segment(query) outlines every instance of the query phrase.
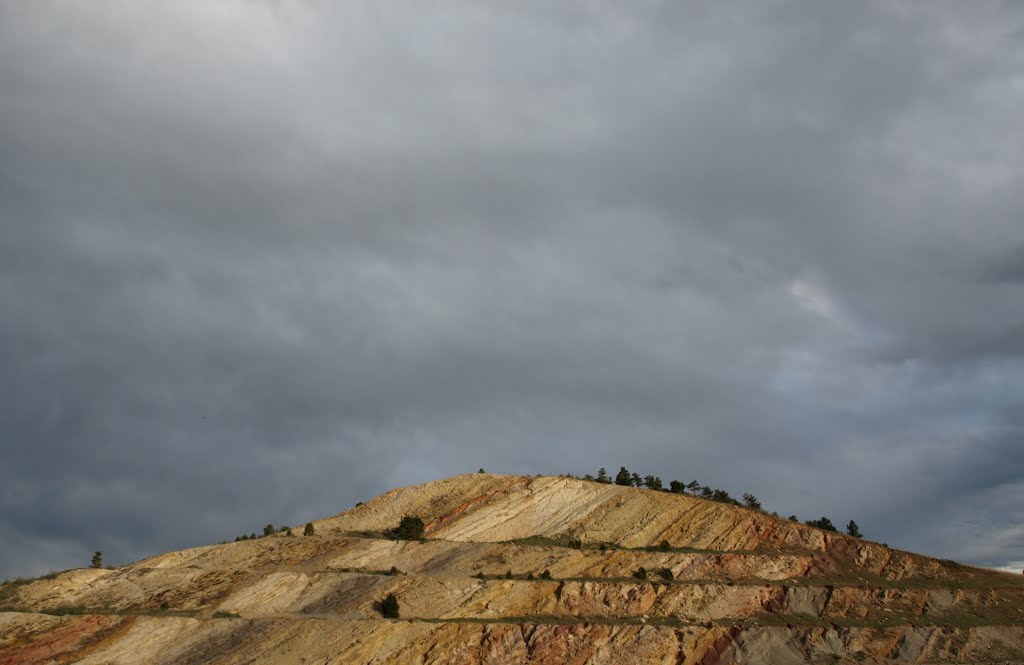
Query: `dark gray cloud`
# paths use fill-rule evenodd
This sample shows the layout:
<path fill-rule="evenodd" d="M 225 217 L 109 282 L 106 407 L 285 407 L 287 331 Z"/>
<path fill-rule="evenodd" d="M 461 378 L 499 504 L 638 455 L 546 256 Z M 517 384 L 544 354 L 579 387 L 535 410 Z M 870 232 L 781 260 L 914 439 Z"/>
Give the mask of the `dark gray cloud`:
<path fill-rule="evenodd" d="M 337 512 L 393 486 L 484 468 L 508 473 L 584 473 L 618 466 L 755 493 L 780 513 L 858 521 L 868 535 L 896 546 L 995 566 L 1021 561 L 1024 292 L 1022 287 L 1024 12 L 1012 3 L 842 4 L 803 2 L 698 3 L 456 4 L 440 12 L 391 4 L 263 3 L 92 3 L 88 7 L 48 2 L 9 2 L 0 9 L 0 400 L 0 539 L 0 574 L 26 574 L 85 563 L 96 548 L 114 562 Z"/>

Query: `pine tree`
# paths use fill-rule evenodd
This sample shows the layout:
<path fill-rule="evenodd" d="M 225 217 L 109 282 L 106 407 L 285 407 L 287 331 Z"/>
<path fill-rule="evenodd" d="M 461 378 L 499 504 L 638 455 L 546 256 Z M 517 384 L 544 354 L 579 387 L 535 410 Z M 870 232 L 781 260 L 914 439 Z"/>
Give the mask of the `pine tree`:
<path fill-rule="evenodd" d="M 91 568 L 102 568 L 102 551 L 96 551 L 92 557 L 91 562 Z"/>
<path fill-rule="evenodd" d="M 859 538 L 863 537 L 858 525 L 854 520 L 850 520 L 847 526 L 847 531 L 848 535 Z"/>
<path fill-rule="evenodd" d="M 615 484 L 623 486 L 628 486 L 632 485 L 632 478 L 630 474 L 627 469 L 623 466 L 617 474 L 615 480 Z"/>
<path fill-rule="evenodd" d="M 604 467 L 601 467 L 598 472 L 597 479 L 596 477 L 597 482 L 606 484 L 610 484 L 611 480 L 608 475 Z"/>
<path fill-rule="evenodd" d="M 424 531 L 424 522 L 420 517 L 405 515 L 394 533 L 399 539 L 406 540 L 418 540 L 422 538 Z"/>
<path fill-rule="evenodd" d="M 743 493 L 743 500 L 746 506 L 753 509 L 757 510 L 761 510 L 762 506 L 758 499 L 754 495 L 747 493 Z"/>
<path fill-rule="evenodd" d="M 805 522 L 805 524 L 825 530 L 833 532 L 837 532 L 838 530 L 828 518 L 824 516 L 817 520 L 809 520 Z"/>

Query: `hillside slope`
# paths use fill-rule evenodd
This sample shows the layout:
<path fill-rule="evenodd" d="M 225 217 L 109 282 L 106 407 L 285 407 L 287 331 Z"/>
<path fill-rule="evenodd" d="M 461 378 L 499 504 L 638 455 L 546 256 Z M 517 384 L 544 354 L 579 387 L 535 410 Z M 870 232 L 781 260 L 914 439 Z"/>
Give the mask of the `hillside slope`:
<path fill-rule="evenodd" d="M 710 665 L 732 663 L 1024 663 L 1024 581 L 1021 577 L 939 561 L 772 517 L 759 512 L 687 496 L 563 478 L 472 474 L 390 491 L 362 506 L 316 522 L 314 536 L 273 536 L 158 555 L 116 570 L 82 569 L 0 588 L 0 665 L 19 663 L 658 663 Z M 425 520 L 424 541 L 399 541 L 387 534 L 407 514 Z M 401 618 L 383 619 L 376 604 L 390 592 L 399 599 Z"/>

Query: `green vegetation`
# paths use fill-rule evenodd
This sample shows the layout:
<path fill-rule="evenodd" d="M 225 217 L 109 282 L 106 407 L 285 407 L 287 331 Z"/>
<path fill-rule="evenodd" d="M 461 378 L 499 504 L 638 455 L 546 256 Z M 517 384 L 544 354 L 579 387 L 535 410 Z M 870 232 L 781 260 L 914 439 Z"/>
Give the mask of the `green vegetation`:
<path fill-rule="evenodd" d="M 546 581 L 552 579 L 552 576 L 549 570 L 545 569 L 541 574 L 540 577 L 541 579 Z"/>
<path fill-rule="evenodd" d="M 393 565 L 392 568 L 387 570 L 350 567 L 329 568 L 324 572 L 346 573 L 366 575 L 385 576 L 399 576 L 407 574 Z"/>
<path fill-rule="evenodd" d="M 767 514 L 760 501 L 755 495 L 748 493 L 742 494 L 742 502 L 732 497 L 727 491 L 702 484 L 695 479 L 687 483 L 677 480 L 670 480 L 666 489 L 659 476 L 649 475 L 642 477 L 637 473 L 629 471 L 626 467 L 622 466 L 612 481 L 604 467 L 599 468 L 596 478 L 589 474 L 578 476 L 571 474 L 563 474 L 563 477 L 608 484 L 613 482 L 619 486 L 635 487 L 680 494 L 690 494 L 709 500 L 746 508 Z M 828 519 L 823 517 L 819 520 L 806 521 L 807 525 L 831 531 L 839 532 Z M 788 519 L 793 522 L 800 522 L 796 515 L 791 515 Z M 778 519 L 778 514 L 772 511 L 771 516 Z M 853 537 L 863 537 L 853 533 L 849 533 Z M 851 524 L 857 524 L 851 520 Z"/>
<path fill-rule="evenodd" d="M 96 569 L 103 568 L 102 557 L 102 551 L 96 551 L 91 559 L 91 567 Z"/>
<path fill-rule="evenodd" d="M 306 536 L 313 536 L 315 533 L 315 529 L 312 523 L 310 522 L 305 525 L 303 535 Z"/>
<path fill-rule="evenodd" d="M 393 532 L 395 537 L 402 540 L 418 540 L 422 539 L 424 532 L 424 523 L 422 519 L 416 516 L 405 515 L 402 519 L 399 525 Z"/>
<path fill-rule="evenodd" d="M 389 593 L 380 603 L 380 612 L 383 617 L 388 618 L 399 618 L 399 604 L 396 595 L 393 593 Z"/>
<path fill-rule="evenodd" d="M 633 577 L 640 580 L 646 580 L 648 575 L 646 568 L 641 566 L 633 573 Z"/>
<path fill-rule="evenodd" d="M 847 534 L 853 537 L 862 538 L 863 536 L 859 528 L 859 526 L 854 520 L 850 520 L 847 526 Z"/>
<path fill-rule="evenodd" d="M 832 532 L 838 532 L 837 528 L 834 525 L 829 518 L 823 516 L 819 519 L 815 520 L 807 520 L 804 524 Z"/>

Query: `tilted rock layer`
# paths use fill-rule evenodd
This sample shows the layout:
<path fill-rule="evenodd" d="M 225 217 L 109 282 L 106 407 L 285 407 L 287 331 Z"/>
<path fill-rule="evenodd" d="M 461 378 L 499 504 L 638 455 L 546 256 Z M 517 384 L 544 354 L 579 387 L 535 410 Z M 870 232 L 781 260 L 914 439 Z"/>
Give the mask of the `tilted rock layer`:
<path fill-rule="evenodd" d="M 932 559 L 765 515 L 761 512 L 687 496 L 563 478 L 472 474 L 392 491 L 354 509 L 314 523 L 315 535 L 274 536 L 162 554 L 115 570 L 83 569 L 0 586 L 0 665 L 39 663 L 601 663 L 694 665 L 824 663 L 1024 663 L 1024 578 Z M 425 521 L 424 540 L 403 542 L 388 535 L 407 514 Z M 391 592 L 399 599 L 400 619 L 382 618 L 378 603 Z"/>

